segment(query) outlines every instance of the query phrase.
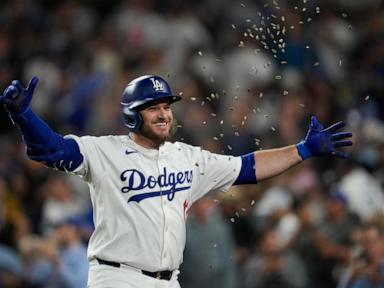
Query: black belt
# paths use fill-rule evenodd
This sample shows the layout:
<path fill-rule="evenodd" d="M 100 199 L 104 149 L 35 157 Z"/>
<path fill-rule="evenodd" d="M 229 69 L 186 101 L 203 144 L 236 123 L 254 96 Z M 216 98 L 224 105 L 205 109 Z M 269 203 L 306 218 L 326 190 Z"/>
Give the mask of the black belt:
<path fill-rule="evenodd" d="M 165 280 L 170 280 L 172 276 L 173 272 L 174 271 L 163 271 L 151 272 L 143 270 L 141 270 L 142 274 L 158 279 Z M 100 265 L 101 264 L 106 265 L 118 268 L 122 267 L 121 266 L 121 264 L 116 262 L 108 261 L 100 259 L 96 257 L 96 259 Z"/>

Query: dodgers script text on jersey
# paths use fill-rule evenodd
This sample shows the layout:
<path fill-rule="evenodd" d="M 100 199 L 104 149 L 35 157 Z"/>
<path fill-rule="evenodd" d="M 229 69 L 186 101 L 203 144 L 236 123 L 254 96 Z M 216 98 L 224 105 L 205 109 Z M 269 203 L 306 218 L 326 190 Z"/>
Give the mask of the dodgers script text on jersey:
<path fill-rule="evenodd" d="M 143 172 L 135 169 L 128 169 L 123 172 L 120 177 L 121 180 L 126 182 L 127 187 L 126 185 L 120 190 L 124 193 L 127 193 L 133 190 L 141 190 L 141 192 L 145 188 L 153 189 L 157 187 L 159 191 L 152 191 L 143 193 L 139 195 L 133 196 L 129 198 L 128 202 L 133 201 L 139 202 L 144 199 L 154 197 L 163 196 L 167 195 L 168 200 L 171 201 L 173 200 L 175 193 L 189 189 L 191 186 L 193 173 L 192 170 L 180 172 L 168 172 L 167 168 L 163 166 L 163 173 L 157 177 L 152 175 L 146 177 Z M 187 185 L 182 185 L 186 182 Z"/>

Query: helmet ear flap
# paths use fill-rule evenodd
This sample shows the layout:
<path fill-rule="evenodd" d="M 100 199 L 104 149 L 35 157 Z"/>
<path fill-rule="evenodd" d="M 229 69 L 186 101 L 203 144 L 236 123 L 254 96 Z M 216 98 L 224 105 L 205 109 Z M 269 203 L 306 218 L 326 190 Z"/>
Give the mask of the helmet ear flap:
<path fill-rule="evenodd" d="M 134 110 L 127 107 L 123 107 L 122 111 L 123 113 L 123 118 L 125 126 L 127 127 L 130 132 L 136 132 L 141 128 L 143 120 L 142 121 L 142 117 L 140 113 Z"/>

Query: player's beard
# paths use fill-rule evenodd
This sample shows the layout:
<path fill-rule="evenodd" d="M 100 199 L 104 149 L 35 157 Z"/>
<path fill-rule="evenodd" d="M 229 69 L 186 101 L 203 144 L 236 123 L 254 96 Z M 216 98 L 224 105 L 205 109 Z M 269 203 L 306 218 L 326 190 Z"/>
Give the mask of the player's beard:
<path fill-rule="evenodd" d="M 147 125 L 149 124 L 144 123 L 140 131 L 141 136 L 146 138 L 148 139 L 158 146 L 160 146 L 161 145 L 171 137 L 171 128 L 168 129 L 168 133 L 164 134 L 160 134 L 156 133 L 152 127 L 151 128 L 151 124 Z M 173 121 L 169 119 L 170 125 L 171 123 L 170 127 L 172 127 Z M 163 122 L 163 119 L 159 119 L 158 122 Z"/>

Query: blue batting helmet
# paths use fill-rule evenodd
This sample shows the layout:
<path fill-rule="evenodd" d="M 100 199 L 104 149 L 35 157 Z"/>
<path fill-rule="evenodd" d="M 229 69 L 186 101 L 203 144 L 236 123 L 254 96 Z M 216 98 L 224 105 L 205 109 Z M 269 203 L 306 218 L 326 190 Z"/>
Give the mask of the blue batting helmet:
<path fill-rule="evenodd" d="M 132 132 L 139 131 L 143 122 L 141 114 L 139 112 L 140 107 L 152 101 L 160 99 L 167 99 L 171 103 L 181 100 L 181 97 L 173 95 L 167 82 L 162 77 L 151 75 L 145 75 L 132 80 L 124 89 L 121 102 L 124 122 L 125 126 Z"/>

